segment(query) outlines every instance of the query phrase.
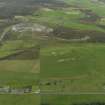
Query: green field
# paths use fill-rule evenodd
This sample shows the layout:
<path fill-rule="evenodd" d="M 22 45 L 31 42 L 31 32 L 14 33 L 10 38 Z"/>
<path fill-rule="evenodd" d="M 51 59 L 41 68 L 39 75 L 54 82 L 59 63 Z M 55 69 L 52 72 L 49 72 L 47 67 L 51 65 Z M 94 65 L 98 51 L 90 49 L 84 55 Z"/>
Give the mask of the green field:
<path fill-rule="evenodd" d="M 75 4 L 73 5 L 77 4 L 79 6 L 84 6 L 85 8 L 89 8 L 90 9 L 94 12 L 100 16 L 105 16 L 105 11 L 104 13 L 105 7 L 105 3 L 104 2 L 99 4 L 99 1 L 95 2 L 92 2 L 92 0 L 78 0 L 80 1 L 76 0 L 64 0 L 62 1 L 66 2 L 70 4 Z M 95 0 L 93 0 L 93 1 L 94 1 Z"/>
<path fill-rule="evenodd" d="M 47 95 L 49 96 L 42 96 L 42 105 L 66 105 L 64 104 L 69 105 L 82 105 L 80 104 L 84 105 L 88 105 L 87 104 L 89 105 L 94 104 L 92 105 L 101 104 L 105 103 L 105 95 L 70 95 L 72 96 L 66 95 L 62 96 L 58 95 L 52 95 L 54 96 Z"/>
<path fill-rule="evenodd" d="M 48 25 L 53 27 L 55 28 L 61 26 L 68 28 L 71 28 L 83 30 L 96 30 L 101 32 L 105 32 L 102 28 L 99 27 L 95 24 L 84 24 L 80 22 L 80 18 L 81 19 L 85 17 L 85 13 L 80 11 L 81 10 L 75 10 L 75 6 L 74 8 L 72 7 L 68 7 L 70 8 L 65 8 L 65 9 L 61 11 L 62 10 L 56 10 L 50 9 L 52 10 L 46 10 L 47 8 L 44 9 L 43 7 L 40 11 L 35 12 L 32 16 L 23 17 L 26 19 L 28 19 L 28 21 L 36 22 L 39 23 L 44 24 L 42 23 L 47 24 L 48 24 Z"/>
<path fill-rule="evenodd" d="M 46 81 L 49 83 L 53 84 L 53 85 L 45 85 L 43 86 L 45 90 L 47 89 L 59 91 L 63 91 L 62 90 L 71 92 L 80 91 L 104 91 L 105 83 L 104 78 L 105 80 L 105 63 L 104 65 L 105 59 L 105 44 L 95 43 L 60 43 L 55 43 L 55 42 L 52 44 L 50 44 L 41 50 L 41 77 L 44 82 Z M 57 83 L 57 85 L 55 85 L 53 83 L 55 80 Z M 44 81 L 43 78 L 44 78 L 46 80 Z M 61 83 L 59 82 L 61 79 Z"/>
<path fill-rule="evenodd" d="M 105 102 L 105 95 L 101 95 L 105 92 L 105 11 L 105 0 L 4 0 L 6 1 L 0 0 L 0 89 L 2 93 L 2 89 L 9 88 L 11 93 L 6 94 L 0 94 L 0 105 L 55 105 L 86 105 L 103 105 L 94 103 L 96 102 Z M 31 86 L 31 91 L 28 95 L 25 92 L 20 95 L 19 94 L 20 91 L 25 89 L 28 87 L 29 90 Z M 86 95 L 85 92 L 89 92 L 90 94 Z M 16 91 L 12 93 L 12 89 Z M 77 95 L 73 95 L 73 93 L 77 93 Z M 95 93 L 101 94 L 97 96 Z M 43 94 L 39 95 L 40 91 Z M 84 94 L 80 95 L 79 93 L 84 93 Z M 34 95 L 35 92 L 38 95 Z M 41 102 L 39 101 L 41 97 Z M 64 95 L 63 97 L 62 92 Z"/>
<path fill-rule="evenodd" d="M 40 105 L 40 97 L 35 95 L 0 95 L 0 105 Z"/>

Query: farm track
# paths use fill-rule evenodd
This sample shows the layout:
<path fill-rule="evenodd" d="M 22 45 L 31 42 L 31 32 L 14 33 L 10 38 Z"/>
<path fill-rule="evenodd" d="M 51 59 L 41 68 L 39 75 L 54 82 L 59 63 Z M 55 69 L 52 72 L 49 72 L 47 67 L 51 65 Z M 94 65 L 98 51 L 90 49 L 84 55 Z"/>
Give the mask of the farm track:
<path fill-rule="evenodd" d="M 8 27 L 7 27 L 1 35 L 0 38 L 0 42 L 2 42 L 2 41 L 6 35 L 10 30 L 12 26 Z"/>
<path fill-rule="evenodd" d="M 0 93 L 2 96 L 2 94 L 15 95 L 24 95 L 28 94 L 26 95 L 30 94 L 41 95 L 39 96 L 48 95 L 65 95 L 63 96 L 70 95 L 105 95 L 105 92 L 68 92 L 70 93 L 64 92 L 42 92 L 38 93 L 36 92 L 32 92 L 30 93 Z"/>
<path fill-rule="evenodd" d="M 22 54 L 26 53 L 28 50 L 28 52 L 33 49 L 37 49 L 34 47 L 30 47 L 32 48 L 26 48 L 22 50 L 23 49 L 18 50 L 12 54 L 5 56 L 0 58 L 0 60 L 4 60 L 13 59 Z M 9 31 L 11 30 L 12 26 L 8 26 L 10 27 L 5 28 L 1 35 L 0 36 L 0 43 L 3 43 L 3 40 Z M 34 52 L 37 53 L 37 51 Z"/>

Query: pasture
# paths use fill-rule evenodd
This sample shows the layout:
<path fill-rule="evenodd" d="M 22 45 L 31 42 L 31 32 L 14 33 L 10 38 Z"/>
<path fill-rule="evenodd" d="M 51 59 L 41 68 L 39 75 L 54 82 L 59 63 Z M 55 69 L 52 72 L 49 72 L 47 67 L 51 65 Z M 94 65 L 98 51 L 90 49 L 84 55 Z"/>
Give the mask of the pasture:
<path fill-rule="evenodd" d="M 4 94 L 6 95 L 0 95 L 0 105 L 40 105 L 40 97 L 35 95 L 10 95 Z"/>
<path fill-rule="evenodd" d="M 86 10 L 83 11 L 85 12 L 81 11 L 80 12 L 79 8 L 76 8 L 75 6 L 73 7 L 71 7 L 62 9 L 62 11 L 59 9 L 54 9 L 53 11 L 53 9 L 49 11 L 44 10 L 46 9 L 41 9 L 38 11 L 32 14 L 34 15 L 30 16 L 27 16 L 25 17 L 28 21 L 35 22 L 43 24 L 43 23 L 53 27 L 55 28 L 61 26 L 68 28 L 78 29 L 83 30 L 96 30 L 100 32 L 105 32 L 102 28 L 99 27 L 95 24 L 87 24 L 87 21 L 86 23 L 82 23 L 81 20 L 81 19 L 86 17 L 86 13 L 85 13 Z"/>
<path fill-rule="evenodd" d="M 65 105 L 66 102 L 66 105 L 92 105 L 90 104 L 94 105 L 98 104 L 103 105 L 105 104 L 105 95 L 56 95 L 50 96 L 52 95 L 45 95 L 47 96 L 42 96 L 42 101 L 41 102 L 42 104 L 40 105 Z"/>
<path fill-rule="evenodd" d="M 40 73 L 42 81 L 42 90 L 46 90 L 61 91 L 71 92 L 80 91 L 103 91 L 104 93 L 105 89 L 105 63 L 104 65 L 105 59 L 105 44 L 97 43 L 67 43 L 55 42 L 52 44 L 50 44 L 45 47 L 41 49 L 41 73 Z"/>

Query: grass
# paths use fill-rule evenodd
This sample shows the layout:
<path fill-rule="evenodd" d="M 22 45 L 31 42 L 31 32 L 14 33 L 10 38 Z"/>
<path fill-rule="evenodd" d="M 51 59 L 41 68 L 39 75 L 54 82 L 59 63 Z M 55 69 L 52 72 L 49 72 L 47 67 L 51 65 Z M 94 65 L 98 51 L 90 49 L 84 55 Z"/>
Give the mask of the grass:
<path fill-rule="evenodd" d="M 35 70 L 35 66 L 39 65 L 38 64 L 38 60 L 2 60 L 4 61 L 0 61 L 0 69 L 1 67 L 0 71 L 7 71 L 20 72 L 27 72 L 34 73 L 38 72 L 38 68 L 37 66 Z"/>
<path fill-rule="evenodd" d="M 0 61 L 0 86 L 4 85 L 17 86 L 21 86 L 34 85 L 36 84 L 39 78 L 39 71 L 40 73 L 39 68 L 39 61 L 37 60 L 2 60 L 4 61 Z"/>
<path fill-rule="evenodd" d="M 81 12 L 76 10 L 71 10 L 73 9 L 69 10 L 65 10 L 67 9 L 60 11 L 62 10 L 58 10 L 46 11 L 42 9 L 43 10 L 38 11 L 31 16 L 27 16 L 25 18 L 27 17 L 28 19 L 29 20 L 34 22 L 38 22 L 43 24 L 44 23 L 48 24 L 53 27 L 56 28 L 54 27 L 63 26 L 69 28 L 84 30 L 95 30 L 103 32 L 105 32 L 103 29 L 97 26 L 95 25 L 97 24 L 85 24 L 84 22 L 84 24 L 80 22 L 80 19 L 84 17 L 85 15 L 85 14 Z M 66 12 L 70 11 L 69 12 L 69 13 Z"/>
<path fill-rule="evenodd" d="M 65 96 L 56 95 L 52 96 L 48 95 L 49 96 L 42 96 L 42 102 L 43 104 L 56 105 L 65 105 L 66 102 L 66 105 L 81 104 L 86 104 L 90 103 L 101 102 L 99 103 L 105 102 L 105 97 L 104 99 L 105 95 L 73 95 L 69 96 L 63 95 Z"/>
<path fill-rule="evenodd" d="M 4 71 L 5 72 L 1 71 L 0 74 L 0 86 L 4 85 L 2 86 L 6 85 L 15 86 L 17 86 L 15 85 L 20 86 L 35 85 L 37 82 L 39 78 L 39 74 L 30 73 L 26 72 L 28 73 L 24 72 L 17 72 L 19 73 L 15 72 L 12 72 L 8 71 L 10 72 Z"/>
<path fill-rule="evenodd" d="M 57 88 L 60 92 L 63 88 L 64 91 L 103 91 L 105 91 L 104 88 L 105 81 L 104 83 L 105 75 L 105 64 L 104 66 L 105 58 L 105 44 L 93 43 L 56 43 L 52 45 L 49 45 L 41 50 L 41 77 L 45 79 L 45 81 L 50 79 L 61 80 L 62 80 L 62 84 L 59 84 L 58 82 Z M 49 89 L 52 87 L 50 86 L 45 86 L 44 89 L 48 88 Z M 52 89 L 56 89 L 56 85 L 55 88 Z"/>
<path fill-rule="evenodd" d="M 77 5 L 82 7 L 87 8 L 91 10 L 97 14 L 97 15 L 101 16 L 105 16 L 105 11 L 104 13 L 105 7 L 105 3 L 101 4 L 103 3 L 100 4 L 96 2 L 97 3 L 95 3 L 90 0 L 78 0 L 80 1 L 76 0 L 64 0 L 65 3 L 66 1 L 66 3 L 71 5 L 72 4 Z"/>
<path fill-rule="evenodd" d="M 41 54 L 42 54 L 41 58 L 42 56 L 42 66 L 43 68 L 42 73 L 45 72 L 50 72 L 48 73 L 43 73 L 47 75 L 47 74 L 54 75 L 54 71 L 55 73 L 55 77 L 59 72 L 59 77 L 61 72 L 61 75 L 67 76 L 67 74 L 72 76 L 78 74 L 79 71 L 79 74 L 83 74 L 85 72 L 91 71 L 93 68 L 93 70 L 96 69 L 96 62 L 98 65 L 97 64 L 97 69 L 103 70 L 104 72 L 104 68 L 103 65 L 104 67 L 103 61 L 104 63 L 104 57 L 105 45 L 103 44 L 58 44 L 57 46 L 57 43 L 55 47 L 55 45 L 53 46 L 54 45 L 50 46 L 45 47 L 47 48 L 42 49 Z M 66 61 L 61 61 L 61 63 L 60 63 L 59 59 L 63 59 Z M 77 70 L 78 68 L 78 72 Z M 60 73 L 59 71 L 60 69 Z M 53 54 L 54 53 L 56 54 Z"/>
<path fill-rule="evenodd" d="M 30 22 L 34 22 L 34 23 L 36 22 L 42 24 L 46 24 L 55 28 L 56 27 L 62 26 L 64 27 L 76 29 L 83 30 L 91 30 L 96 31 L 105 32 L 105 30 L 97 25 L 103 24 L 101 23 L 101 19 L 97 19 L 95 22 L 94 24 L 94 22 L 90 22 L 86 21 L 84 23 L 80 21 L 84 18 L 85 18 L 89 17 L 86 15 L 88 15 L 87 13 L 87 9 L 91 11 L 92 11 L 93 15 L 94 15 L 94 14 L 99 17 L 103 18 L 105 15 L 105 11 L 104 13 L 105 8 L 105 4 L 103 2 L 103 5 L 98 3 L 94 3 L 90 1 L 92 0 L 78 0 L 80 1 L 76 0 L 64 0 L 64 2 L 66 2 L 68 4 L 73 5 L 66 8 L 61 9 L 63 10 L 59 9 L 52 9 L 45 7 L 47 8 L 42 8 L 42 7 L 37 11 L 34 13 L 32 14 L 34 15 L 23 16 L 22 19 L 20 17 L 19 20 L 23 20 L 23 19 L 28 21 Z M 84 11 L 80 11 L 80 8 L 84 9 Z M 94 18 L 92 15 L 91 19 L 92 17 Z"/>
<path fill-rule="evenodd" d="M 37 46 L 37 42 L 32 41 L 30 40 L 26 42 L 27 41 L 19 40 L 16 40 L 12 41 L 7 41 L 0 46 L 0 57 L 4 57 L 15 53 L 18 52 L 23 51 L 23 50 Z"/>
<path fill-rule="evenodd" d="M 40 105 L 40 97 L 35 95 L 0 95 L 0 105 Z"/>
<path fill-rule="evenodd" d="M 48 45 L 43 48 L 41 48 L 40 56 L 41 64 L 41 72 L 40 74 L 39 61 L 38 59 L 24 60 L 18 59 L 12 60 L 6 59 L 8 60 L 1 60 L 0 63 L 0 86 L 7 85 L 11 86 L 12 87 L 19 87 L 31 85 L 34 88 L 33 91 L 39 89 L 38 84 L 39 76 L 42 78 L 40 78 L 43 83 L 51 83 L 51 85 L 42 85 L 41 88 L 43 90 L 49 90 L 59 92 L 68 92 L 83 91 L 87 91 L 91 92 L 92 91 L 105 92 L 105 63 L 104 65 L 105 59 L 105 44 L 99 43 L 65 43 L 55 42 L 51 44 L 49 42 Z M 79 10 L 79 7 L 77 11 L 71 7 L 60 10 L 58 9 L 52 9 L 42 8 L 30 16 L 14 17 L 18 20 L 20 20 L 26 22 L 38 23 L 43 24 L 47 24 L 47 25 L 55 28 L 61 26 L 72 29 L 79 29 L 80 31 L 85 30 L 91 30 L 96 31 L 105 32 L 105 30 L 101 28 L 97 25 L 99 21 L 100 24 L 104 24 L 105 8 L 105 4 L 101 5 L 102 4 L 93 3 L 89 0 L 65 0 L 63 1 L 69 4 L 74 5 L 74 7 L 79 6 L 85 9 L 93 10 L 91 11 L 102 18 L 103 16 L 103 20 L 96 21 L 96 23 L 92 24 L 93 23 L 86 24 L 88 23 L 82 23 L 80 20 L 85 17 L 86 17 L 86 13 Z M 10 36 L 7 36 L 11 39 L 9 41 L 5 40 L 3 44 L 3 45 L 0 46 L 0 58 L 17 53 L 17 52 L 22 51 L 26 49 L 35 47 L 38 45 L 37 40 L 32 40 L 32 38 L 34 39 L 38 39 L 35 37 L 39 37 L 35 34 L 27 31 L 22 33 L 16 32 L 11 32 L 13 31 L 9 32 Z M 52 96 L 48 95 L 50 96 L 41 96 L 42 105 L 65 105 L 65 101 L 67 105 L 71 105 L 77 103 L 101 102 L 105 102 L 105 96 L 103 95 L 84 95 L 60 96 L 54 95 L 56 96 Z M 6 95 L 0 95 L 0 105 L 39 105 L 40 103 L 40 96 L 31 95 L 10 95 L 4 94 Z M 30 57 L 33 52 L 31 53 L 26 54 L 23 56 L 27 56 L 26 55 Z M 33 34 L 31 37 L 28 35 Z M 23 55 L 17 57 L 22 57 Z M 53 84 L 56 82 L 56 85 Z"/>

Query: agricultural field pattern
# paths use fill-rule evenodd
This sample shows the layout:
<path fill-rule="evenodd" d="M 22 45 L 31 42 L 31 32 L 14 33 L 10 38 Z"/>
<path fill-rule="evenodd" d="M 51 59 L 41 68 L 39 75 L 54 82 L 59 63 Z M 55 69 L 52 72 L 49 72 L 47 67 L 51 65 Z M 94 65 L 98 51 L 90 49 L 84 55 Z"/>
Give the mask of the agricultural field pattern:
<path fill-rule="evenodd" d="M 0 0 L 0 105 L 105 105 L 105 0 Z"/>

